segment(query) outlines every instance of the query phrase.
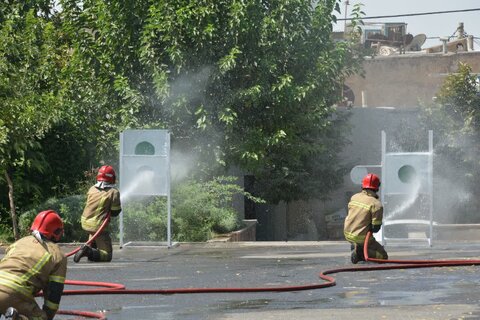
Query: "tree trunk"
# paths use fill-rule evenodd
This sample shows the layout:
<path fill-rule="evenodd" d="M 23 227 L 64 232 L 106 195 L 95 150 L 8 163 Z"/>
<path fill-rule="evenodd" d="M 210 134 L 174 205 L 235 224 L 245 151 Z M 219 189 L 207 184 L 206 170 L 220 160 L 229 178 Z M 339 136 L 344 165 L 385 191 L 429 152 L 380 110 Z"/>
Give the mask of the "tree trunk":
<path fill-rule="evenodd" d="M 8 185 L 8 194 L 10 207 L 10 211 L 12 222 L 13 232 L 15 240 L 19 240 L 19 234 L 17 221 L 17 217 L 14 199 L 14 193 L 13 182 L 9 174 L 8 170 L 6 170 L 5 173 L 6 180 Z"/>

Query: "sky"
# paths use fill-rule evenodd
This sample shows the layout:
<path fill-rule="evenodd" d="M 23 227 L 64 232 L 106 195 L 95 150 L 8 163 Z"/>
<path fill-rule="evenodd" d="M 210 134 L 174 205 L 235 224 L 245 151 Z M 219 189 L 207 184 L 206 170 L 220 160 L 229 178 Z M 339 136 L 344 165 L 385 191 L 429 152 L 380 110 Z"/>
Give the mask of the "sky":
<path fill-rule="evenodd" d="M 480 11 L 466 12 L 407 17 L 386 18 L 373 20 L 369 19 L 364 22 L 403 22 L 407 23 L 407 32 L 414 36 L 422 33 L 426 35 L 427 40 L 422 48 L 441 44 L 439 39 L 427 39 L 433 37 L 448 37 L 454 34 L 460 22 L 464 22 L 464 29 L 467 34 L 476 37 L 474 44 L 474 50 L 480 51 Z M 453 1 L 439 0 L 349 0 L 350 5 L 348 6 L 347 17 L 349 16 L 354 5 L 358 3 L 363 3 L 362 9 L 365 13 L 365 17 L 429 12 L 470 9 L 480 8 L 480 0 L 457 0 Z M 334 31 L 343 31 L 344 25 L 344 21 L 339 21 L 334 27 Z M 337 18 L 344 18 L 345 11 L 345 1 L 342 1 L 342 14 L 337 16 Z"/>

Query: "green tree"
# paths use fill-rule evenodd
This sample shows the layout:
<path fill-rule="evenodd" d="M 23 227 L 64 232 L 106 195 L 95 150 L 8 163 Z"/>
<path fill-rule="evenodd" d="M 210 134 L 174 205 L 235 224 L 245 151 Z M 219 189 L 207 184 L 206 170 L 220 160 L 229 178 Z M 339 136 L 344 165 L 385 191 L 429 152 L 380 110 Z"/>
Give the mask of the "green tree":
<path fill-rule="evenodd" d="M 354 71 L 360 57 L 349 43 L 335 43 L 331 37 L 335 9 L 339 12 L 339 0 L 323 0 L 314 4 L 298 0 L 259 1 L 195 0 L 160 1 L 144 0 L 111 1 L 95 0 L 83 1 L 63 0 L 61 14 L 65 32 L 69 40 L 71 57 L 64 73 L 62 93 L 69 112 L 69 121 L 75 125 L 78 133 L 91 143 L 89 148 L 97 160 L 115 159 L 118 133 L 126 128 L 169 128 L 173 134 L 173 146 L 196 153 L 200 159 L 199 168 L 211 176 L 234 166 L 255 175 L 262 196 L 272 202 L 326 195 L 341 179 L 338 154 L 344 143 L 343 117 L 335 112 L 333 105 L 340 99 L 339 94 L 344 77 Z"/>
<path fill-rule="evenodd" d="M 445 80 L 436 97 L 436 103 L 428 111 L 430 117 L 441 117 L 444 124 L 442 134 L 450 137 L 450 144 L 458 134 L 465 135 L 474 138 L 478 137 L 480 130 L 480 98 L 478 89 L 477 76 L 473 74 L 470 66 L 463 63 L 459 63 L 457 72 L 449 75 Z"/>
<path fill-rule="evenodd" d="M 94 1 L 79 1 L 65 0 L 60 2 L 62 8 L 61 17 L 70 48 L 70 59 L 62 74 L 63 89 L 62 93 L 67 111 L 68 121 L 76 135 L 89 142 L 84 148 L 91 157 L 93 165 L 103 162 L 113 162 L 118 158 L 118 134 L 126 128 L 163 127 L 163 117 L 156 112 L 158 103 L 153 94 L 149 74 L 139 59 L 140 38 L 148 11 L 150 1 Z"/>
<path fill-rule="evenodd" d="M 437 202 L 447 199 L 449 211 L 447 215 L 452 215 L 456 212 L 460 213 L 459 217 L 448 217 L 455 222 L 479 222 L 480 218 L 476 213 L 479 203 L 477 196 L 480 192 L 480 187 L 478 183 L 480 176 L 480 150 L 478 146 L 480 135 L 480 100 L 477 76 L 472 73 L 471 67 L 463 63 L 459 63 L 457 72 L 448 75 L 441 87 L 434 103 L 425 107 L 422 117 L 425 126 L 434 130 L 436 156 L 434 166 L 435 172 L 441 172 L 437 177 L 442 180 L 434 184 L 437 189 L 443 186 L 447 191 L 443 192 L 439 189 Z"/>
<path fill-rule="evenodd" d="M 143 37 L 142 58 L 152 71 L 157 96 L 165 99 L 164 108 L 168 108 L 169 124 L 178 139 L 186 137 L 193 142 L 192 149 L 202 145 L 202 154 L 226 167 L 237 166 L 255 175 L 261 196 L 273 202 L 325 195 L 339 182 L 339 160 L 337 156 L 344 142 L 342 119 L 332 107 L 339 99 L 338 92 L 344 76 L 350 72 L 356 60 L 352 58 L 350 47 L 344 44 L 335 44 L 331 39 L 333 12 L 338 7 L 339 1 L 320 1 L 313 7 L 310 2 L 286 0 L 272 1 L 157 1 L 151 6 Z M 209 141 L 211 148 L 205 148 L 203 141 Z"/>
<path fill-rule="evenodd" d="M 2 19 L 0 27 L 0 126 L 2 130 L 0 136 L 0 179 L 6 181 L 8 188 L 8 199 L 14 235 L 18 240 L 18 233 L 15 196 L 16 189 L 28 192 L 37 187 L 31 184 L 26 174 L 31 170 L 42 170 L 47 166 L 39 146 L 39 141 L 49 129 L 59 116 L 58 102 L 55 95 L 58 91 L 57 70 L 62 65 L 62 47 L 58 45 L 59 35 L 53 23 L 39 14 L 47 14 L 35 6 L 28 7 L 27 4 L 3 4 L 0 8 Z"/>

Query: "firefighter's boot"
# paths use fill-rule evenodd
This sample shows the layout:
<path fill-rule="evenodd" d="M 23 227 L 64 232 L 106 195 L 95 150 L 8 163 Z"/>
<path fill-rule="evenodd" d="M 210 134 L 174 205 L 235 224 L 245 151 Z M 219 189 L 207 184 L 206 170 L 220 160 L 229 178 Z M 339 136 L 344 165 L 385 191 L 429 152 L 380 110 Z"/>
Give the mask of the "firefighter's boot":
<path fill-rule="evenodd" d="M 351 255 L 351 261 L 353 264 L 357 264 L 360 261 L 365 261 L 362 250 L 362 246 L 359 245 L 355 243 L 351 247 L 352 250 Z"/>
<path fill-rule="evenodd" d="M 6 311 L 4 315 L 5 320 L 19 320 L 20 318 L 18 311 L 14 308 L 13 307 L 9 307 Z"/>
<path fill-rule="evenodd" d="M 75 263 L 78 263 L 82 257 L 89 257 L 92 255 L 92 251 L 93 251 L 91 247 L 85 244 L 83 244 L 80 248 L 78 252 L 75 254 L 73 259 Z"/>

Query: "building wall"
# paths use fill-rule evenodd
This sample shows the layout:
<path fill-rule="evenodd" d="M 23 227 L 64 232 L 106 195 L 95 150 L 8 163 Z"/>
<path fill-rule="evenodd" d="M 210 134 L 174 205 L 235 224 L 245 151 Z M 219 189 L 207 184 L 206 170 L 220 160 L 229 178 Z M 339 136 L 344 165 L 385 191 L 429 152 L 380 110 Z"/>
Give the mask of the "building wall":
<path fill-rule="evenodd" d="M 355 107 L 345 111 L 351 113 L 350 122 L 351 132 L 347 134 L 351 143 L 345 148 L 341 158 L 348 171 L 343 178 L 343 185 L 332 192 L 329 200 L 300 201 L 276 206 L 266 206 L 257 210 L 259 224 L 257 230 L 258 240 L 343 240 L 343 220 L 330 220 L 328 216 L 346 214 L 346 206 L 351 195 L 359 191 L 361 186 L 353 184 L 350 178 L 350 170 L 356 165 L 381 165 L 381 131 L 386 131 L 388 148 L 394 148 L 405 143 L 410 138 L 408 133 L 422 135 L 418 137 L 425 145 L 419 145 L 417 150 L 402 150 L 406 151 L 428 151 L 428 128 L 421 128 L 417 121 L 419 106 L 423 103 L 431 102 L 447 75 L 456 71 L 459 62 L 464 62 L 471 66 L 474 73 L 480 73 L 480 52 L 473 51 L 458 53 L 405 55 L 382 57 L 366 60 L 364 64 L 365 77 L 355 76 L 348 79 L 346 83 L 355 93 Z M 362 91 L 365 92 L 367 107 L 362 107 Z M 380 175 L 380 168 L 372 168 L 370 171 Z"/>
<path fill-rule="evenodd" d="M 445 78 L 449 73 L 453 73 L 457 70 L 459 62 L 463 62 L 471 66 L 474 73 L 480 73 L 480 52 L 476 51 L 471 52 L 423 54 L 411 54 L 383 57 L 379 56 L 365 60 L 364 65 L 365 77 L 353 76 L 347 79 L 346 83 L 352 90 L 355 96 L 354 106 L 362 106 L 362 91 L 366 107 L 387 107 L 404 108 L 415 107 L 423 103 L 431 102 L 438 91 Z"/>
<path fill-rule="evenodd" d="M 357 165 L 373 166 L 381 164 L 381 132 L 385 131 L 387 139 L 387 150 L 399 149 L 395 151 L 428 151 L 428 128 L 421 128 L 418 122 L 418 108 L 399 109 L 391 108 L 353 108 L 345 111 L 350 113 L 349 123 L 351 128 L 348 138 L 350 143 L 344 150 L 341 157 L 347 172 L 343 178 L 343 184 L 331 193 L 329 200 L 323 200 L 298 201 L 290 203 L 286 206 L 282 204 L 281 209 L 286 211 L 281 215 L 271 216 L 269 223 L 276 225 L 277 235 L 282 234 L 288 240 L 338 240 L 343 239 L 343 220 L 331 220 L 328 216 L 345 215 L 348 202 L 352 194 L 360 191 L 362 186 L 352 183 L 350 176 L 350 170 Z M 410 139 L 409 134 L 419 134 L 424 134 L 424 138 L 415 136 L 422 142 L 417 147 L 422 150 L 401 150 L 401 146 Z M 381 177 L 381 168 L 370 167 L 369 171 L 377 174 Z M 284 240 L 284 238 L 275 237 L 269 240 Z M 284 227 L 286 232 L 278 232 Z"/>

